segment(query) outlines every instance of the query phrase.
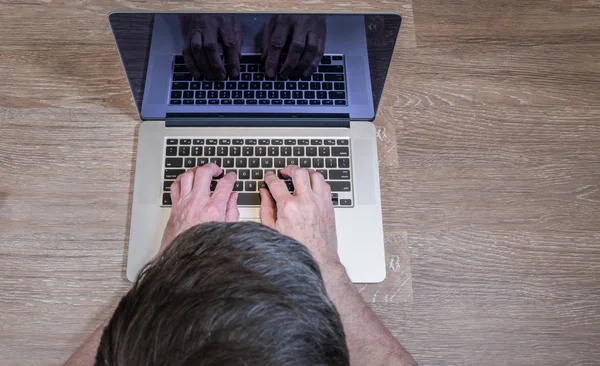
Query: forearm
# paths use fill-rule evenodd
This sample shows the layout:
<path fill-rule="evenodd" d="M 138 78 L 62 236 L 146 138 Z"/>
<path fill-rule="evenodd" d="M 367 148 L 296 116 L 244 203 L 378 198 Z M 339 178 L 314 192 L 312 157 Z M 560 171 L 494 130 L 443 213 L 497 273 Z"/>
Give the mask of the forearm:
<path fill-rule="evenodd" d="M 103 331 L 109 320 L 105 320 L 80 346 L 71 356 L 66 362 L 65 366 L 85 366 L 94 364 L 95 358 L 100 342 Z"/>
<path fill-rule="evenodd" d="M 340 264 L 332 264 L 334 265 L 320 266 L 328 295 L 334 303 L 341 317 L 350 354 L 351 365 L 417 365 L 410 355 L 381 323 L 367 305 L 350 280 L 344 267 Z"/>

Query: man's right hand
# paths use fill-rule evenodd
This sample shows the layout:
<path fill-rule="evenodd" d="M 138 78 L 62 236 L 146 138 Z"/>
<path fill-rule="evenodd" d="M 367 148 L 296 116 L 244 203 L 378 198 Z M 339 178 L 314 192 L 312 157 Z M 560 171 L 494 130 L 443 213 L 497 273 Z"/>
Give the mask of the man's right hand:
<path fill-rule="evenodd" d="M 289 166 L 281 171 L 282 176 L 291 178 L 296 190 L 291 195 L 284 181 L 280 179 L 272 172 L 268 172 L 265 176 L 265 182 L 270 190 L 264 188 L 260 190 L 261 199 L 260 214 L 262 223 L 267 226 L 295 239 L 306 246 L 322 268 L 329 265 L 338 265 L 340 261 L 337 251 L 337 242 L 334 211 L 331 199 L 331 190 L 321 174 L 294 166 Z"/>
<path fill-rule="evenodd" d="M 196 78 L 204 74 L 207 79 L 223 80 L 227 74 L 234 77 L 239 75 L 242 39 L 241 26 L 236 21 L 234 16 L 226 15 L 219 15 L 204 14 L 200 15 L 184 15 L 180 16 L 181 31 L 184 39 L 184 47 L 182 52 L 187 68 Z M 227 73 L 220 55 L 218 41 L 220 40 L 223 48 L 225 61 L 227 65 Z"/>

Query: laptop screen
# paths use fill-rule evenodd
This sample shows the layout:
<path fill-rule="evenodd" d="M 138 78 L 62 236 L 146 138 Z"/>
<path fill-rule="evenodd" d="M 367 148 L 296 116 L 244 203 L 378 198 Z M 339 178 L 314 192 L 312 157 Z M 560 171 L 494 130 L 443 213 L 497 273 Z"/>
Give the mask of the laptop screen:
<path fill-rule="evenodd" d="M 183 13 L 112 13 L 109 18 L 116 42 L 139 114 L 142 120 L 186 116 L 219 115 L 251 115 L 342 116 L 357 120 L 373 120 L 378 107 L 400 27 L 401 17 L 397 14 L 339 14 Z"/>

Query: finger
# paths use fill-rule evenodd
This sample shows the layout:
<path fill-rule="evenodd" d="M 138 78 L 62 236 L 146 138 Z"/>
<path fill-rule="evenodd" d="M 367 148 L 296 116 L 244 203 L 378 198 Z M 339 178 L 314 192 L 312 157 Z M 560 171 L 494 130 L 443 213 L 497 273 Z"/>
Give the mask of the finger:
<path fill-rule="evenodd" d="M 286 42 L 290 28 L 288 23 L 283 22 L 278 22 L 275 27 L 271 36 L 269 46 L 268 53 L 265 64 L 265 70 L 268 77 L 275 77 L 278 70 L 277 70 L 281 53 L 286 43 Z"/>
<path fill-rule="evenodd" d="M 209 79 L 214 79 L 214 75 L 210 66 L 207 59 L 206 54 L 203 48 L 203 39 L 201 31 L 196 30 L 192 36 L 191 47 L 192 53 L 198 67 L 205 76 Z"/>
<path fill-rule="evenodd" d="M 287 56 L 282 66 L 280 74 L 283 78 L 287 78 L 297 66 L 304 52 L 305 47 L 307 42 L 307 34 L 302 26 L 295 27 L 291 43 L 290 44 Z M 316 43 L 315 45 L 315 54 L 316 52 Z"/>
<path fill-rule="evenodd" d="M 210 188 L 211 182 L 213 177 L 221 174 L 222 170 L 217 165 L 213 163 L 208 164 L 203 166 L 196 169 L 195 173 L 194 188 L 193 188 L 195 196 L 202 198 L 206 198 L 210 197 Z"/>
<path fill-rule="evenodd" d="M 219 36 L 221 40 L 226 63 L 227 67 L 227 72 L 229 76 L 235 76 L 239 75 L 240 63 L 240 56 L 238 53 L 238 38 L 236 34 L 234 25 L 231 20 L 226 20 L 224 24 L 219 29 Z"/>
<path fill-rule="evenodd" d="M 268 53 L 270 41 L 274 27 L 275 21 L 276 16 L 271 16 L 267 22 L 265 24 L 263 32 L 263 41 L 262 54 L 263 62 L 266 57 Z"/>
<path fill-rule="evenodd" d="M 308 76 L 315 72 L 317 70 L 318 66 L 320 63 L 324 54 L 325 50 L 326 39 L 323 37 L 317 39 L 317 52 L 311 63 L 309 67 L 304 71 L 303 76 Z"/>
<path fill-rule="evenodd" d="M 296 69 L 292 72 L 295 74 L 303 74 L 303 76 L 308 76 L 311 74 L 304 74 L 310 67 L 317 54 L 318 50 L 318 38 L 315 32 L 310 31 L 312 32 L 308 32 L 306 39 L 306 45 L 304 51 Z"/>
<path fill-rule="evenodd" d="M 190 169 L 181 175 L 180 185 L 181 185 L 180 191 L 180 195 L 183 197 L 190 193 L 194 184 L 195 173 L 194 169 Z"/>
<path fill-rule="evenodd" d="M 267 172 L 265 175 L 265 182 L 269 188 L 270 193 L 276 202 L 282 202 L 286 199 L 289 199 L 291 196 L 285 183 L 281 180 L 272 172 Z"/>
<path fill-rule="evenodd" d="M 179 181 L 176 181 L 171 184 L 170 191 L 171 192 L 170 194 L 172 203 L 178 202 L 180 198 L 180 186 Z"/>
<path fill-rule="evenodd" d="M 239 195 L 237 192 L 233 192 L 232 194 L 231 192 L 229 199 L 227 203 L 227 207 L 226 211 L 225 220 L 227 222 L 237 222 L 239 219 L 239 215 L 240 215 L 238 206 L 237 205 L 237 200 Z"/>
<path fill-rule="evenodd" d="M 237 177 L 235 173 L 229 173 L 219 180 L 215 189 L 212 196 L 212 199 L 220 204 L 225 207 L 230 197 L 234 187 L 235 181 L 236 183 Z"/>
<path fill-rule="evenodd" d="M 260 192 L 261 201 L 260 208 L 260 218 L 262 224 L 269 227 L 273 229 L 275 228 L 276 216 L 276 207 L 275 202 L 273 198 L 267 189 L 261 187 Z"/>
<path fill-rule="evenodd" d="M 217 29 L 209 27 L 204 30 L 203 39 L 203 44 L 207 59 L 209 65 L 216 80 L 221 80 L 226 76 L 225 71 L 223 63 L 221 57 L 219 53 L 219 48 L 217 38 Z"/>
<path fill-rule="evenodd" d="M 327 196 L 330 198 L 331 193 L 330 186 L 326 183 L 324 178 L 322 174 L 314 171 L 310 171 L 309 174 L 311 185 L 312 190 L 316 193 L 322 196 Z"/>
<path fill-rule="evenodd" d="M 237 41 L 237 50 L 240 63 L 241 61 L 241 54 L 242 50 L 241 49 L 243 44 L 243 40 L 242 29 L 240 24 L 236 22 L 235 26 L 235 30 Z M 239 68 L 238 71 L 239 73 Z"/>
<path fill-rule="evenodd" d="M 198 66 L 197 65 L 192 52 L 191 45 L 191 41 L 187 40 L 185 45 L 182 51 L 182 53 L 186 66 L 188 70 L 194 77 L 199 78 L 200 78 L 202 73 Z"/>
<path fill-rule="evenodd" d="M 304 194 L 312 191 L 309 174 L 307 170 L 296 166 L 288 166 L 281 170 L 281 174 L 285 177 L 291 177 L 294 186 L 295 194 Z"/>

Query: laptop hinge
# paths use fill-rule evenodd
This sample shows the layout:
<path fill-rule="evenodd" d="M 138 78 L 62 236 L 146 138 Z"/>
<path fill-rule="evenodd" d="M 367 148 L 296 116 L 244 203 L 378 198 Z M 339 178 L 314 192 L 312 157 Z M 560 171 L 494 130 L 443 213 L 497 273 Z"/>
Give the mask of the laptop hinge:
<path fill-rule="evenodd" d="M 348 114 L 341 114 L 322 116 L 311 114 L 270 114 L 262 116 L 256 115 L 244 115 L 200 114 L 196 115 L 184 114 L 167 114 L 165 121 L 165 127 L 282 127 L 337 128 L 341 127 L 346 128 L 350 128 L 350 120 Z"/>

